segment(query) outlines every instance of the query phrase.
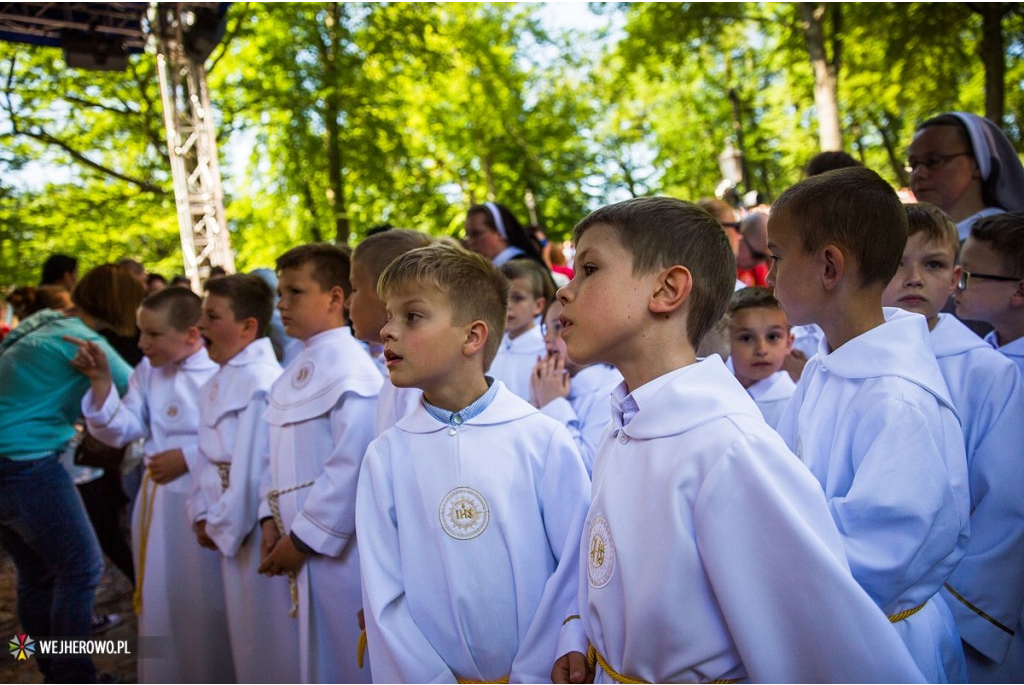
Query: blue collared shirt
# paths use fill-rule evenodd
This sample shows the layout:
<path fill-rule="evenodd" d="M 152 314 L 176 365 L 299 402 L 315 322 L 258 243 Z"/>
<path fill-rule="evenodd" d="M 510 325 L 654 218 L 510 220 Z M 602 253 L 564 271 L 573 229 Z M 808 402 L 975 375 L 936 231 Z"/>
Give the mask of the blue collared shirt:
<path fill-rule="evenodd" d="M 446 426 L 458 427 L 482 413 L 493 401 L 497 393 L 497 387 L 492 378 L 486 377 L 489 388 L 485 393 L 465 408 L 458 412 L 450 412 L 431 404 L 424 398 L 423 404 L 428 414 Z"/>

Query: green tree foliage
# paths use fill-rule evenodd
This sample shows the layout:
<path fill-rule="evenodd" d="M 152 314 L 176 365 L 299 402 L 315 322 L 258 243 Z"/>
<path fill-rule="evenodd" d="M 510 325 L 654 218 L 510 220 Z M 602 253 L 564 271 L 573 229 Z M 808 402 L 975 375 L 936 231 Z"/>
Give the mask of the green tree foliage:
<path fill-rule="evenodd" d="M 468 204 L 494 199 L 509 206 L 525 222 L 539 221 L 553 237 L 563 237 L 589 209 L 625 197 L 663 192 L 690 199 L 710 195 L 721 180 L 718 158 L 727 143 L 742 144 L 747 172 L 744 186 L 775 196 L 799 177 L 801 167 L 820 147 L 812 61 L 800 7 L 793 3 L 620 3 L 575 11 L 599 13 L 606 30 L 557 29 L 541 20 L 548 8 L 530 3 L 232 3 L 225 38 L 207 63 L 220 140 L 229 226 L 238 269 L 272 265 L 278 253 L 311 239 L 355 243 L 372 227 L 385 222 L 441 234 L 459 234 Z M 134 56 L 125 74 L 65 70 L 58 50 L 0 43 L 0 285 L 35 282 L 42 259 L 53 250 L 77 254 L 85 267 L 129 255 L 167 276 L 183 270 L 152 54 Z M 919 121 L 952 108 L 984 112 L 992 92 L 991 14 L 978 4 L 842 3 L 822 15 L 822 40 L 834 71 L 841 135 L 847 149 L 897 184 L 904 184 L 904 151 Z M 999 4 L 1005 73 L 1003 126 L 1020 150 L 1024 137 L 1024 18 L 1019 2 Z M 55 171 L 31 185 L 14 184 L 15 173 L 42 164 Z"/>

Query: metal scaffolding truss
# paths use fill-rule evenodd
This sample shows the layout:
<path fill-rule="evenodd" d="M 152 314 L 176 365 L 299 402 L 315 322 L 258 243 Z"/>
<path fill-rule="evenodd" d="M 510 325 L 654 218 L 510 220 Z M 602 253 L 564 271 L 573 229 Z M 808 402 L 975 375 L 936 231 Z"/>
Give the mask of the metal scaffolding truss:
<path fill-rule="evenodd" d="M 195 3 L 159 3 L 154 6 L 155 16 L 151 17 L 152 34 L 156 42 L 159 78 L 165 118 L 165 125 L 186 273 L 194 289 L 198 290 L 201 282 L 207 278 L 210 266 L 222 266 L 229 274 L 235 270 L 224 214 L 223 199 L 214 124 L 208 94 L 205 69 L 201 59 L 195 59 L 186 51 L 185 34 L 189 28 Z"/>
<path fill-rule="evenodd" d="M 229 274 L 235 269 L 225 217 L 214 124 L 207 87 L 204 60 L 219 38 L 217 22 L 222 19 L 227 5 L 223 3 L 165 3 L 161 2 L 109 3 L 0 3 L 0 40 L 63 47 L 68 65 L 104 69 L 122 69 L 128 54 L 142 52 L 151 40 L 156 50 L 166 133 L 186 275 L 197 292 L 213 266 L 223 267 Z"/>

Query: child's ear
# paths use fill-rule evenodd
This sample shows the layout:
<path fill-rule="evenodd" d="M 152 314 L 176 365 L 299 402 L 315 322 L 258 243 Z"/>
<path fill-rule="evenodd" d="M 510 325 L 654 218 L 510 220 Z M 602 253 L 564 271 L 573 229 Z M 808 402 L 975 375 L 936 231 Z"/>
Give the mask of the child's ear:
<path fill-rule="evenodd" d="M 250 337 L 254 340 L 259 337 L 259 324 L 256 317 L 247 317 L 242 322 L 242 334 L 247 337 Z"/>
<path fill-rule="evenodd" d="M 546 309 L 547 301 L 545 297 L 540 297 L 535 299 L 535 309 L 533 313 L 535 317 L 536 316 L 544 313 Z"/>
<path fill-rule="evenodd" d="M 826 290 L 832 290 L 837 287 L 842 280 L 846 270 L 846 256 L 840 247 L 833 244 L 829 244 L 819 250 L 820 260 L 822 268 L 821 276 L 823 285 Z"/>
<path fill-rule="evenodd" d="M 466 357 L 471 356 L 483 351 L 489 336 L 490 331 L 486 323 L 481 320 L 476 320 L 467 326 L 466 331 L 466 337 L 463 346 L 463 352 Z"/>
<path fill-rule="evenodd" d="M 658 273 L 656 278 L 655 289 L 651 296 L 649 303 L 649 311 L 658 314 L 663 313 L 668 314 L 678 309 L 687 301 L 693 285 L 691 272 L 685 267 L 681 265 L 674 265 Z"/>
<path fill-rule="evenodd" d="M 195 345 L 200 343 L 202 338 L 199 330 L 197 326 L 190 326 L 186 331 L 186 343 L 191 346 L 191 345 Z"/>
<path fill-rule="evenodd" d="M 788 335 L 786 347 L 786 351 L 787 355 L 792 352 L 795 341 L 795 334 L 790 331 Z"/>
<path fill-rule="evenodd" d="M 949 294 L 953 294 L 956 290 L 958 284 L 962 273 L 962 266 L 956 265 L 953 270 L 952 281 L 950 285 Z"/>
<path fill-rule="evenodd" d="M 1011 307 L 1024 307 L 1024 278 L 1018 281 L 1011 297 Z"/>
<path fill-rule="evenodd" d="M 347 297 L 342 287 L 336 285 L 331 288 L 329 292 L 330 296 L 330 307 L 340 310 L 344 308 Z"/>

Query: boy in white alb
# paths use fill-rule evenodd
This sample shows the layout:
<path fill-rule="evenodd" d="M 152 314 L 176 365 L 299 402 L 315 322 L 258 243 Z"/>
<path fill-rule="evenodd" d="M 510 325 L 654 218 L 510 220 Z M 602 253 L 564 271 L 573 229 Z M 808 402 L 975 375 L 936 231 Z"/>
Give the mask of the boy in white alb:
<path fill-rule="evenodd" d="M 965 439 L 971 492 L 971 536 L 966 555 L 947 582 L 942 592 L 955 616 L 964 645 L 970 682 L 1020 682 L 1024 676 L 1024 626 L 1020 619 L 1024 604 L 1024 469 L 1020 468 L 1020 449 L 1024 442 L 1024 390 L 1016 365 L 988 345 L 952 315 L 939 312 L 957 283 L 960 271 L 956 264 L 960 244 L 956 226 L 940 209 L 928 204 L 906 205 L 909 222 L 909 237 L 900 267 L 883 295 L 883 303 L 925 315 L 931 332 L 931 342 L 952 399 L 960 415 Z"/>
<path fill-rule="evenodd" d="M 390 229 L 369 236 L 356 247 L 352 254 L 351 275 L 351 292 L 347 305 L 354 334 L 359 340 L 372 345 L 382 346 L 380 331 L 386 323 L 386 310 L 376 291 L 377 282 L 385 269 L 395 258 L 411 250 L 428 245 L 432 242 L 431 237 L 422 232 L 403 229 Z M 385 368 L 385 378 L 378 397 L 374 437 L 378 436 L 416 408 L 419 404 L 422 393 L 418 388 L 396 388 L 388 376 Z M 382 357 L 378 362 L 383 366 Z"/>
<path fill-rule="evenodd" d="M 357 478 L 365 449 L 373 436 L 376 398 L 383 379 L 374 363 L 347 329 L 344 305 L 350 290 L 348 253 L 326 243 L 294 247 L 278 259 L 280 311 L 287 334 L 303 342 L 303 349 L 272 386 L 266 417 L 269 424 L 270 463 L 261 488 L 260 516 L 263 530 L 261 574 L 288 575 L 293 592 L 292 601 L 298 621 L 300 682 L 370 682 L 370 669 L 356 662 L 361 631 L 358 621 L 361 599 L 358 552 L 355 531 L 355 501 Z"/>
<path fill-rule="evenodd" d="M 218 554 L 196 545 L 188 517 L 188 502 L 198 462 L 199 389 L 219 368 L 208 356 L 196 325 L 200 314 L 201 298 L 185 288 L 168 288 L 146 298 L 138 311 L 139 345 L 145 356 L 131 376 L 128 392 L 122 400 L 112 388 L 101 349 L 92 344 L 81 346 L 78 354 L 100 363 L 87 373 L 93 385 L 81 401 L 90 434 L 106 444 L 117 447 L 143 437 L 146 469 L 132 516 L 132 542 L 136 572 L 135 610 L 138 615 L 139 644 L 138 676 L 141 683 L 235 682 L 232 660 L 224 658 L 230 651 Z"/>
<path fill-rule="evenodd" d="M 579 558 L 579 539 L 590 483 L 569 432 L 483 373 L 497 349 L 507 310 L 507 281 L 486 258 L 457 247 L 438 244 L 408 252 L 391 263 L 379 282 L 390 320 L 382 331 L 388 368 L 395 386 L 423 389 L 422 405 L 369 445 L 360 478 L 357 510 L 369 655 L 378 682 L 545 682 L 555 657 L 586 645 L 578 620 L 572 617 Z"/>
<path fill-rule="evenodd" d="M 1024 375 L 1024 212 L 1013 212 L 981 218 L 972 226 L 970 235 L 964 243 L 961 255 L 961 272 L 955 297 L 958 317 L 988 323 L 995 328 L 985 338 L 986 342 L 1013 361 Z"/>
<path fill-rule="evenodd" d="M 557 293 L 564 309 L 560 319 L 569 357 L 578 363 L 612 362 L 625 378 L 613 395 L 613 426 L 595 459 L 591 504 L 581 542 L 579 609 L 592 648 L 590 661 L 577 653 L 558 659 L 552 673 L 553 682 L 584 682 L 588 660 L 599 682 L 695 682 L 745 680 L 752 682 L 924 682 L 893 627 L 851 576 L 840 540 L 818 484 L 764 421 L 757 407 L 715 354 L 698 362 L 694 353 L 703 334 L 723 316 L 737 268 L 730 247 L 715 219 L 696 206 L 666 197 L 634 199 L 595 211 L 574 228 L 576 277 Z"/>
<path fill-rule="evenodd" d="M 553 297 L 554 285 L 550 275 L 542 265 L 530 259 L 513 259 L 499 267 L 510 283 L 507 323 L 506 331 L 488 373 L 494 380 L 501 380 L 510 391 L 527 401 L 531 401 L 530 390 L 533 369 L 538 359 L 543 356 L 546 348 L 537 320 Z"/>
<path fill-rule="evenodd" d="M 573 436 L 589 475 L 592 471 L 594 458 L 599 444 L 611 421 L 609 400 L 612 391 L 623 379 L 615 368 L 603 363 L 583 366 L 577 365 L 568 359 L 565 344 L 561 337 L 561 324 L 559 320 L 563 306 L 555 300 L 547 309 L 542 326 L 548 357 L 537 361 L 531 380 L 531 396 L 541 412 L 565 425 Z"/>
<path fill-rule="evenodd" d="M 881 307 L 881 297 L 899 264 L 906 243 L 907 217 L 897 195 L 874 171 L 859 167 L 840 169 L 807 178 L 786 191 L 773 206 L 769 221 L 769 238 L 774 260 L 768 278 L 791 324 L 818 323 L 825 335 L 818 353 L 808 363 L 779 424 L 778 431 L 819 481 L 842 536 L 854 577 L 891 619 L 929 682 L 961 682 L 967 677 L 963 652 L 953 616 L 938 593 L 966 552 L 969 534 L 969 496 L 966 455 L 958 417 L 930 347 L 926 322 L 918 315 Z"/>
<path fill-rule="evenodd" d="M 784 409 L 796 387 L 788 372 L 782 370 L 787 356 L 791 352 L 794 340 L 784 312 L 770 290 L 758 287 L 750 287 L 734 293 L 727 310 L 730 334 L 730 355 L 727 365 L 757 405 L 769 426 L 776 427 Z"/>
<path fill-rule="evenodd" d="M 291 605 L 286 578 L 267 578 L 257 573 L 260 560 L 260 536 L 258 528 L 259 484 L 267 467 L 268 427 L 264 419 L 270 387 L 281 373 L 270 338 L 266 336 L 274 306 L 274 291 L 258 275 L 236 274 L 209 280 L 199 327 L 211 359 L 222 367 L 200 390 L 199 460 L 192 515 L 199 545 L 221 552 L 221 566 L 234 667 L 239 682 L 298 682 L 298 626 L 285 617 Z"/>

